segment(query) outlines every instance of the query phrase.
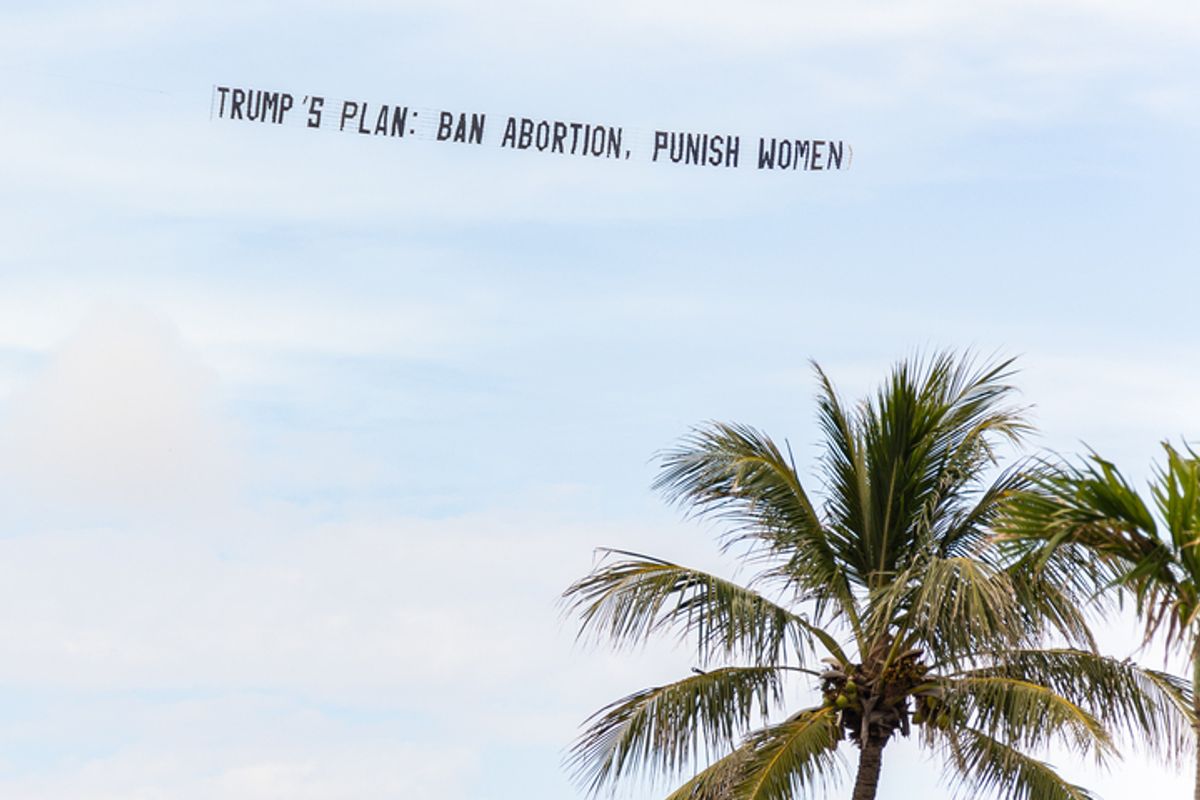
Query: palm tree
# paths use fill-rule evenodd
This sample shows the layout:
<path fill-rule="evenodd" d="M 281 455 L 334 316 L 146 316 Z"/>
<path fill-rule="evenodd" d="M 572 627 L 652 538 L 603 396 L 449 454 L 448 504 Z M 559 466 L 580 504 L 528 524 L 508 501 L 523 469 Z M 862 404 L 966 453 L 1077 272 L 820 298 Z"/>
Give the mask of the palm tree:
<path fill-rule="evenodd" d="M 724 540 L 756 570 L 748 585 L 630 551 L 609 551 L 597 568 L 565 590 L 564 602 L 581 617 L 581 634 L 633 645 L 655 634 L 675 634 L 695 641 L 699 666 L 678 682 L 638 691 L 596 712 L 569 753 L 568 764 L 592 794 L 639 773 L 686 780 L 668 800 L 779 800 L 804 796 L 839 776 L 838 743 L 848 739 L 859 752 L 853 800 L 875 798 L 884 750 L 896 735 L 912 736 L 942 755 L 949 778 L 960 790 L 1018 800 L 1092 797 L 1033 754 L 1055 741 L 1103 761 L 1115 753 L 1114 735 L 1148 735 L 1167 752 L 1185 737 L 1183 686 L 1167 676 L 1097 655 L 1072 585 L 995 545 L 992 522 L 1027 481 L 1019 470 L 997 471 L 996 445 L 1019 442 L 1028 429 L 1019 410 L 1008 404 L 1010 361 L 981 367 L 947 354 L 898 364 L 876 395 L 848 409 L 818 366 L 818 417 L 824 440 L 819 467 L 825 498 L 818 507 L 803 486 L 789 450 L 748 426 L 712 423 L 698 428 L 665 454 L 656 487 L 690 511 L 728 524 Z M 807 708 L 783 709 L 795 678 L 820 694 Z M 1063 646 L 1042 649 L 1049 636 Z"/>
<path fill-rule="evenodd" d="M 1188 447 L 1181 451 L 1163 441 L 1167 464 L 1155 468 L 1150 484 L 1150 502 L 1142 498 L 1114 465 L 1093 452 L 1081 463 L 1046 465 L 1032 490 L 1021 495 L 1009 508 L 1003 523 L 1008 538 L 1025 546 L 1030 554 L 1086 587 L 1132 594 L 1144 626 L 1144 645 L 1161 633 L 1168 652 L 1183 650 L 1191 670 L 1193 689 L 1200 681 L 1200 457 Z M 1200 734 L 1200 698 L 1193 694 L 1193 747 Z M 1194 797 L 1200 800 L 1200 755 L 1197 751 Z"/>

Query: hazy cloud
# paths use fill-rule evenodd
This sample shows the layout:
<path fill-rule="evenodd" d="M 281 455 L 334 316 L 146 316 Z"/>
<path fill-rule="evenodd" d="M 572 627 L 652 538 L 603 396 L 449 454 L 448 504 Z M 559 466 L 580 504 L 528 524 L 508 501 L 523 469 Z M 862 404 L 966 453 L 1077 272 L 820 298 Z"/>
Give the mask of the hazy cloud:
<path fill-rule="evenodd" d="M 96 313 L 50 355 L 44 368 L 26 385 L 18 387 L 6 401 L 0 419 L 0 472 L 9 501 L 44 516 L 84 520 L 107 514 L 134 516 L 169 511 L 177 515 L 207 515 L 228 505 L 238 466 L 231 451 L 230 436 L 217 411 L 218 389 L 215 375 L 186 347 L 169 323 L 137 309 L 110 309 Z"/>

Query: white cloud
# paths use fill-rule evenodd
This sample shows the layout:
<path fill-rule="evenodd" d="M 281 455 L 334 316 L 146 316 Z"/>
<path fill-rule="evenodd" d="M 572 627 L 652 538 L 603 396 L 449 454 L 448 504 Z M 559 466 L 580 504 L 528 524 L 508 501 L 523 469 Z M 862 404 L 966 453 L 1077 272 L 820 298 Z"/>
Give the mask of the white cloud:
<path fill-rule="evenodd" d="M 303 709 L 247 696 L 226 699 L 166 704 L 155 707 L 128 702 L 106 726 L 85 726 L 82 732 L 97 738 L 47 772 L 0 769 L 0 790 L 5 796 L 33 800 L 76 798 L 115 800 L 163 798 L 198 800 L 219 797 L 234 800 L 381 800 L 402 797 L 472 799 L 469 788 L 477 776 L 477 759 L 471 751 L 460 747 L 413 741 L 320 718 Z M 54 723 L 74 729 L 79 723 L 67 714 L 53 717 Z"/>
<path fill-rule="evenodd" d="M 186 515 L 203 515 L 227 506 L 235 464 L 229 448 L 228 435 L 217 412 L 218 389 L 214 375 L 186 348 L 169 324 L 142 311 L 113 309 L 97 313 L 54 352 L 45 368 L 29 383 L 19 387 L 7 398 L 0 423 L 0 473 L 9 504 L 60 520 L 93 518 L 98 514 L 138 515 L 169 510 Z"/>

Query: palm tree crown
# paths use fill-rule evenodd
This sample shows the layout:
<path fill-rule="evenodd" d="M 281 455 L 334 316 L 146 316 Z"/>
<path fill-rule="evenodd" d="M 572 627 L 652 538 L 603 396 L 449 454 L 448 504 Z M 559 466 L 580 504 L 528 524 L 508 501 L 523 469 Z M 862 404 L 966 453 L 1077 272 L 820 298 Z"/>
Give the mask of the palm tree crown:
<path fill-rule="evenodd" d="M 1150 501 L 1140 496 L 1113 463 L 1093 453 L 1083 463 L 1046 465 L 1030 490 L 1021 494 L 1006 512 L 1003 524 L 1007 539 L 1025 548 L 1029 554 L 1085 588 L 1132 593 L 1143 624 L 1146 644 L 1161 633 L 1167 648 L 1184 650 L 1191 668 L 1193 688 L 1200 679 L 1200 456 L 1187 447 L 1181 450 L 1164 441 L 1166 463 L 1156 468 L 1150 482 Z M 1197 751 L 1194 797 L 1200 800 L 1200 755 Z M 1200 719 L 1200 699 L 1193 698 L 1193 725 Z"/>
<path fill-rule="evenodd" d="M 663 632 L 695 640 L 701 668 L 678 682 L 636 692 L 596 712 L 571 751 L 570 764 L 592 792 L 639 772 L 689 777 L 669 800 L 783 800 L 804 795 L 838 774 L 837 743 L 848 739 L 860 751 L 853 799 L 874 798 L 885 746 L 895 735 L 912 736 L 941 753 L 951 779 L 968 792 L 991 791 L 1012 800 L 1091 797 L 1030 753 L 1055 740 L 1102 760 L 1114 754 L 1114 733 L 1134 731 L 1154 737 L 1167 750 L 1181 739 L 1183 686 L 1166 676 L 1097 655 L 1070 582 L 995 544 L 992 523 L 1028 481 L 1020 471 L 997 471 L 997 444 L 1019 442 L 1028 427 L 1010 400 L 1010 362 L 981 366 L 947 355 L 898 364 L 874 397 L 847 408 L 818 366 L 818 418 L 824 439 L 819 468 L 824 498 L 818 506 L 803 486 L 790 453 L 751 427 L 716 423 L 697 428 L 664 456 L 656 487 L 694 513 L 719 519 L 728 526 L 724 545 L 736 548 L 757 571 L 747 586 L 673 563 L 627 551 L 612 551 L 597 569 L 568 588 L 563 597 L 582 620 L 581 632 L 629 644 Z M 800 678 L 820 693 L 813 704 L 779 717 L 789 681 Z M 1041 649 L 1049 636 L 1061 647 Z"/>

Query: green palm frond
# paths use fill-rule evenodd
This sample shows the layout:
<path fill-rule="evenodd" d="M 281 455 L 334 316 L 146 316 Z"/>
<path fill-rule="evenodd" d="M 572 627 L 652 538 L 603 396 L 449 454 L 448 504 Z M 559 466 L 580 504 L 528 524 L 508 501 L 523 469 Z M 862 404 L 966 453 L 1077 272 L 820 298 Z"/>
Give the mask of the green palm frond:
<path fill-rule="evenodd" d="M 865 526 L 857 532 L 858 566 L 870 589 L 890 581 L 935 529 L 952 519 L 970 496 L 964 489 L 980 479 L 982 465 L 994 461 L 994 439 L 1020 440 L 1026 428 L 1018 410 L 1003 406 L 1002 401 L 1014 389 L 1004 382 L 1010 371 L 1008 362 L 977 370 L 969 358 L 958 361 L 944 353 L 925 362 L 901 362 L 871 402 L 860 405 L 856 419 L 867 488 Z"/>
<path fill-rule="evenodd" d="M 899 640 L 907 646 L 920 646 L 930 654 L 935 662 L 956 667 L 985 654 L 1023 646 L 1053 632 L 1070 644 L 1091 648 L 1094 643 L 1081 603 L 1088 593 L 1069 581 L 1060 581 L 1056 572 L 1027 553 L 1006 551 L 987 539 L 973 552 L 947 556 L 925 552 L 892 581 L 870 597 L 869 630 L 880 632 L 898 625 Z"/>
<path fill-rule="evenodd" d="M 975 501 L 964 506 L 955 513 L 949 514 L 940 531 L 932 537 L 932 546 L 937 555 L 944 557 L 959 556 L 975 556 L 990 545 L 995 533 L 995 522 L 1001 516 L 1012 499 L 1030 488 L 1031 477 L 1028 471 L 1029 462 L 1023 461 L 1015 466 L 1005 470 L 984 490 L 977 492 L 964 492 L 962 498 Z"/>
<path fill-rule="evenodd" d="M 1145 669 L 1130 661 L 1122 661 L 1079 650 L 1068 649 L 1030 650 L 1008 652 L 1002 660 L 990 666 L 961 673 L 959 677 L 964 680 L 999 677 L 1038 685 L 1080 707 L 1095 717 L 1110 731 L 1118 733 L 1171 763 L 1190 751 L 1193 717 L 1191 688 L 1187 682 L 1162 672 Z"/>
<path fill-rule="evenodd" d="M 1096 537 L 1094 531 L 1082 537 L 1080 528 L 1067 520 L 1064 499 L 1045 490 L 1055 474 L 1056 467 L 1044 463 L 1031 468 L 1034 472 L 1033 485 L 1018 492 L 1006 506 L 996 521 L 995 545 L 1005 558 L 1048 587 L 1057 587 L 1058 592 L 1078 605 L 1086 604 L 1092 612 L 1104 616 L 1114 607 L 1114 600 L 1120 599 L 1122 575 L 1126 569 L 1124 560 L 1111 556 L 1101 557 L 1087 546 L 1083 539 Z"/>
<path fill-rule="evenodd" d="M 872 604 L 885 621 L 895 616 L 899 619 L 905 642 L 920 646 L 930 654 L 936 663 L 957 667 L 983 653 L 995 652 L 1027 643 L 1032 633 L 1027 626 L 1027 615 L 1018 603 L 1011 575 L 981 559 L 958 556 L 949 558 L 932 557 L 917 565 L 872 598 Z"/>
<path fill-rule="evenodd" d="M 813 362 L 820 386 L 817 402 L 818 423 L 824 434 L 824 446 L 820 464 L 824 478 L 825 506 L 831 529 L 831 537 L 836 544 L 842 562 L 852 569 L 852 577 L 860 588 L 865 586 L 866 563 L 857 563 L 856 532 L 869 529 L 873 524 L 866 458 L 857 414 L 846 408 L 829 378 L 817 364 Z"/>
<path fill-rule="evenodd" d="M 661 454 L 662 470 L 653 485 L 671 501 L 688 506 L 694 513 L 716 517 L 732 524 L 725 545 L 746 541 L 778 565 L 780 558 L 788 565 L 772 572 L 793 582 L 804 595 L 822 604 L 834 603 L 853 614 L 853 600 L 832 538 L 823 525 L 801 483 L 792 460 L 769 438 L 749 426 L 715 423 L 694 429 L 677 447 Z M 824 608 L 818 608 L 818 619 Z"/>
<path fill-rule="evenodd" d="M 1167 466 L 1157 468 L 1151 486 L 1153 507 L 1142 498 L 1112 463 L 1093 453 L 1083 463 L 1050 465 L 1041 471 L 1034 490 L 1021 494 L 1008 510 L 1001 523 L 1006 540 L 1026 549 L 1046 564 L 1061 564 L 1060 573 L 1076 568 L 1077 581 L 1095 583 L 1098 589 L 1116 587 L 1133 593 L 1144 624 L 1146 641 L 1163 629 L 1167 646 L 1186 643 L 1200 617 L 1200 554 L 1196 545 L 1200 528 L 1200 464 L 1193 453 L 1185 456 L 1166 442 Z"/>
<path fill-rule="evenodd" d="M 656 633 L 670 630 L 696 639 L 702 663 L 715 654 L 746 657 L 754 664 L 777 664 L 796 659 L 803 664 L 811 651 L 810 635 L 817 634 L 826 644 L 837 642 L 806 620 L 749 589 L 714 575 L 627 551 L 608 550 L 604 553 L 627 558 L 603 565 L 569 587 L 562 596 L 569 610 L 581 616 L 580 636 L 591 633 L 611 639 L 614 643 L 639 643 Z"/>
<path fill-rule="evenodd" d="M 1043 464 L 1037 472 L 1033 489 L 1022 493 L 1007 508 L 1003 520 L 1003 532 L 1007 540 L 1049 545 L 1083 545 L 1095 556 L 1127 562 L 1142 562 L 1149 558 L 1164 568 L 1169 562 L 1169 552 L 1157 538 L 1157 525 L 1149 508 L 1114 465 L 1093 454 L 1087 463 L 1079 464 Z"/>
<path fill-rule="evenodd" d="M 727 667 L 689 677 L 674 683 L 639 691 L 600 710 L 591 719 L 569 754 L 568 765 L 592 793 L 623 775 L 649 770 L 672 776 L 701 756 L 726 751 L 751 725 L 755 718 L 764 718 L 781 697 L 781 670 L 770 667 Z"/>
<path fill-rule="evenodd" d="M 741 777 L 729 795 L 730 800 L 793 800 L 806 797 L 837 779 L 839 763 L 835 751 L 840 735 L 837 710 L 827 707 L 802 711 L 781 724 L 768 727 L 748 737 L 746 744 L 748 752 L 741 766 Z"/>
<path fill-rule="evenodd" d="M 1166 466 L 1156 467 L 1151 492 L 1158 512 L 1166 524 L 1171 546 L 1183 577 L 1192 585 L 1200 584 L 1200 457 L 1189 448 L 1184 454 L 1165 441 L 1163 445 L 1167 458 Z"/>
<path fill-rule="evenodd" d="M 845 766 L 835 751 L 840 737 L 836 711 L 828 707 L 802 711 L 780 724 L 767 727 L 748 736 L 741 746 L 696 775 L 668 796 L 666 800 L 796 800 L 816 796 L 820 790 L 830 788 L 840 780 Z"/>
<path fill-rule="evenodd" d="M 996 461 L 994 440 L 998 438 L 1019 442 L 1028 427 L 1021 419 L 1020 411 L 999 404 L 1013 389 L 1002 381 L 1009 375 L 1010 361 L 976 373 L 967 361 L 954 368 L 945 356 L 937 360 L 918 395 L 929 416 L 928 446 L 919 451 L 923 456 L 919 513 L 913 533 L 918 537 L 926 534 L 941 555 L 974 554 L 984 539 L 988 526 L 1007 497 L 1025 481 L 1019 465 L 1003 473 L 985 489 L 981 478 Z"/>
<path fill-rule="evenodd" d="M 1025 618 L 1024 625 L 1034 639 L 1048 633 L 1057 635 L 1065 644 L 1094 651 L 1096 645 L 1084 609 L 1089 600 L 1094 603 L 1089 583 L 1065 578 L 1055 565 L 1039 564 L 1035 559 L 1024 557 L 1008 563 L 1005 568 L 1015 596 L 1016 605 Z"/>
<path fill-rule="evenodd" d="M 1007 744 L 1024 748 L 1041 748 L 1056 739 L 1082 754 L 1093 754 L 1100 763 L 1117 752 L 1102 721 L 1083 708 L 1042 684 L 1010 677 L 987 675 L 969 675 L 947 683 L 943 701 L 952 716 L 970 720 L 973 726 Z"/>
<path fill-rule="evenodd" d="M 752 749 L 749 745 L 743 744 L 724 757 L 713 763 L 671 793 L 665 800 L 730 800 L 733 796 L 733 792 L 744 773 L 745 766 L 752 754 Z"/>
<path fill-rule="evenodd" d="M 1066 781 L 1048 764 L 1023 753 L 1011 746 L 975 729 L 960 726 L 944 737 L 944 746 L 947 756 L 947 775 L 957 797 L 975 797 L 981 794 L 992 794 L 1002 800 L 1096 800 L 1095 796 L 1083 788 Z"/>

